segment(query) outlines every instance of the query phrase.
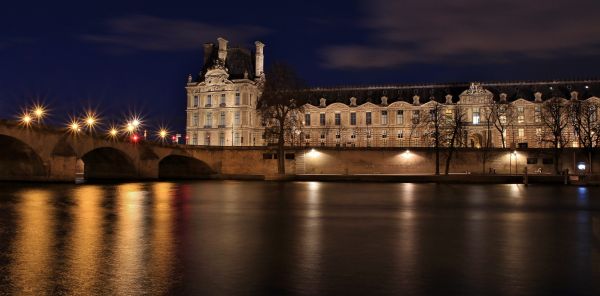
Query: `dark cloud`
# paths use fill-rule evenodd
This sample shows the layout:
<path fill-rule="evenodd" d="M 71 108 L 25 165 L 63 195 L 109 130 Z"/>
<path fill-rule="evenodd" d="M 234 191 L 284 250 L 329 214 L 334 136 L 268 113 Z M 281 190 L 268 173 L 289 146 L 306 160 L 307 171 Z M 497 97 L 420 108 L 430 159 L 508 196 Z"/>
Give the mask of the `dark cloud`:
<path fill-rule="evenodd" d="M 144 15 L 136 15 L 112 19 L 105 23 L 109 33 L 101 34 L 87 34 L 80 37 L 84 40 L 110 46 L 112 50 L 133 50 L 156 51 L 178 51 L 193 50 L 201 47 L 202 43 L 212 40 L 219 36 L 238 42 L 245 42 L 253 38 L 264 35 L 269 31 L 265 28 L 257 26 L 217 26 L 205 23 L 187 20 L 176 20 Z"/>
<path fill-rule="evenodd" d="M 473 57 L 479 62 L 504 62 L 508 60 L 506 56 L 518 56 L 522 58 L 545 59 L 568 55 L 597 55 L 600 42 L 600 19 L 596 16 L 600 8 L 600 1 L 588 0 L 488 0 L 457 0 L 449 1 L 427 0 L 374 0 L 363 3 L 367 13 L 360 22 L 361 26 L 369 30 L 368 45 L 357 44 L 337 45 L 325 47 L 321 53 L 328 68 L 377 68 L 392 67 L 412 63 L 454 63 L 457 58 L 466 59 Z"/>

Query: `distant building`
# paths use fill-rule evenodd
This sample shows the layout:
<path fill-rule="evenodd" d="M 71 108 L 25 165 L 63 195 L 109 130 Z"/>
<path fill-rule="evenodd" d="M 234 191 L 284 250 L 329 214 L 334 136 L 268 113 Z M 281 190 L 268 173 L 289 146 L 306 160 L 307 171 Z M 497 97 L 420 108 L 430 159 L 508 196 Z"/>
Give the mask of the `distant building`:
<path fill-rule="evenodd" d="M 549 98 L 562 98 L 566 101 L 573 100 L 587 100 L 600 107 L 600 81 L 596 80 L 437 84 L 311 88 L 306 93 L 306 97 L 297 99 L 306 103 L 298 115 L 302 120 L 292 138 L 288 140 L 290 145 L 305 146 L 374 147 L 431 147 L 431 142 L 426 135 L 427 127 L 421 123 L 434 102 L 441 103 L 448 114 L 459 108 L 464 115 L 466 128 L 463 146 L 477 148 L 482 147 L 489 136 L 492 147 L 547 147 L 547 142 L 543 138 L 547 133 L 542 118 L 542 103 Z M 196 82 L 190 75 L 187 85 L 187 143 L 193 145 L 228 146 L 259 146 L 267 144 L 264 138 L 264 129 L 257 111 L 257 103 L 264 80 L 264 44 L 256 41 L 254 53 L 242 48 L 228 48 L 226 39 L 218 38 L 218 46 L 210 43 L 204 45 L 204 66 Z M 493 102 L 510 106 L 510 117 L 501 118 L 506 126 L 503 137 L 495 126 L 487 124 Z M 570 147 L 579 145 L 571 127 L 567 128 Z"/>

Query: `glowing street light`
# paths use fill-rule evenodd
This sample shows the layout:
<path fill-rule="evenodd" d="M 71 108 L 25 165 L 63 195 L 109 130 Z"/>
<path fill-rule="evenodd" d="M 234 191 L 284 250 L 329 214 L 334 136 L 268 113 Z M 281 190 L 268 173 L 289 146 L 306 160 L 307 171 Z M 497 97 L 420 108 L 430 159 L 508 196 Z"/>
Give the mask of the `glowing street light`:
<path fill-rule="evenodd" d="M 32 119 L 31 115 L 27 113 L 26 113 L 22 115 L 20 119 L 21 124 L 27 127 L 31 125 Z"/>
<path fill-rule="evenodd" d="M 164 142 L 168 135 L 169 134 L 167 130 L 163 128 L 162 128 L 158 130 L 158 135 L 160 138 L 161 142 Z"/>
<path fill-rule="evenodd" d="M 114 138 L 116 138 L 118 134 L 118 130 L 114 127 L 111 127 L 108 132 L 109 137 Z"/>
<path fill-rule="evenodd" d="M 81 130 L 80 124 L 76 121 L 75 122 L 74 120 L 69 123 L 68 128 L 70 132 L 76 134 L 80 132 Z"/>

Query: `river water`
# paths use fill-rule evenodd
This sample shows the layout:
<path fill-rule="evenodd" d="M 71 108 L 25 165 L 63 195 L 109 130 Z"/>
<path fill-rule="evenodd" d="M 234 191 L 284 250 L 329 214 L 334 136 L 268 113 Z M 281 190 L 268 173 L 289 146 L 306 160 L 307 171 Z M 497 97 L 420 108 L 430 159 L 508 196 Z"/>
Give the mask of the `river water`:
<path fill-rule="evenodd" d="M 600 295 L 600 188 L 508 185 L 461 185 L 361 183 L 197 181 L 90 185 L 0 184 L 0 293 L 4 295 L 152 295 L 180 294 L 193 295 L 587 295 Z"/>

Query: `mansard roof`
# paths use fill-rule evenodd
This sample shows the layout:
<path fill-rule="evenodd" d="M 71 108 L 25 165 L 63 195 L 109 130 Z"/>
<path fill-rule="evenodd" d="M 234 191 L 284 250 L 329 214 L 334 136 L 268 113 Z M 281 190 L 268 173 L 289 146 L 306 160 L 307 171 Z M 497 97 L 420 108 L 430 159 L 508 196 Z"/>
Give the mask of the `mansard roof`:
<path fill-rule="evenodd" d="M 253 80 L 255 77 L 255 57 L 249 49 L 238 47 L 229 47 L 227 50 L 227 56 L 225 60 L 225 66 L 229 75 L 229 80 L 237 79 L 241 79 L 245 78 L 245 73 L 247 73 L 247 78 Z M 205 52 L 208 51 L 206 54 L 204 64 L 199 75 L 198 81 L 203 81 L 206 72 L 216 64 L 218 60 L 218 46 L 214 44 L 206 44 L 210 47 L 205 47 Z"/>
<path fill-rule="evenodd" d="M 320 98 L 325 98 L 328 105 L 335 102 L 349 104 L 350 97 L 357 97 L 357 105 L 369 102 L 380 104 L 383 96 L 388 97 L 388 104 L 399 101 L 405 101 L 411 103 L 415 95 L 419 96 L 421 104 L 425 103 L 432 98 L 439 102 L 445 102 L 445 97 L 449 94 L 453 96 L 453 102 L 457 102 L 461 94 L 470 88 L 471 83 L 449 83 L 447 84 L 419 84 L 370 86 L 315 87 L 304 92 L 305 97 L 299 100 L 318 106 Z M 500 93 L 507 93 L 507 101 L 513 101 L 521 98 L 529 101 L 534 101 L 536 92 L 540 92 L 543 100 L 554 97 L 570 98 L 573 91 L 577 91 L 580 99 L 586 99 L 595 96 L 600 97 L 600 80 L 564 80 L 560 81 L 516 82 L 481 82 L 480 86 L 494 95 L 494 99 L 498 99 Z"/>

